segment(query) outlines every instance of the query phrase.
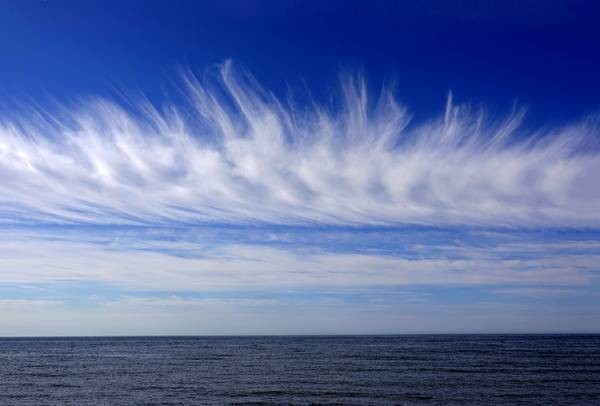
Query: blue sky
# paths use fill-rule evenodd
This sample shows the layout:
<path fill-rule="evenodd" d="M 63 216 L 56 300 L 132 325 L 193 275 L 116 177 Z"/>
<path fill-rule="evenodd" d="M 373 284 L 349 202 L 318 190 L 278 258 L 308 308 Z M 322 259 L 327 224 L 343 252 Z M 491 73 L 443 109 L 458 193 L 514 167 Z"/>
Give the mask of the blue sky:
<path fill-rule="evenodd" d="M 0 13 L 4 34 L 0 39 L 0 219 L 0 335 L 245 334 L 481 332 L 599 332 L 600 184 L 598 52 L 600 9 L 592 2 L 478 2 L 272 2 L 69 2 L 8 2 Z"/>

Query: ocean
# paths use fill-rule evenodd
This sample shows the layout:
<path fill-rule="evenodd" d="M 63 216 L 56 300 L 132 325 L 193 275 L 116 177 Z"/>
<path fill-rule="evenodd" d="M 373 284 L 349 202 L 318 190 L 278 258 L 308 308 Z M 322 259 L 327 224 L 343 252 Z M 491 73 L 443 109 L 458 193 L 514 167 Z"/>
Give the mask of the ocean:
<path fill-rule="evenodd" d="M 408 335 L 404 336 L 265 336 L 243 337 L 118 337 L 84 338 L 0 338 L 0 405 L 153 405 L 289 404 L 366 405 L 532 405 L 537 404 L 600 405 L 600 335 Z"/>

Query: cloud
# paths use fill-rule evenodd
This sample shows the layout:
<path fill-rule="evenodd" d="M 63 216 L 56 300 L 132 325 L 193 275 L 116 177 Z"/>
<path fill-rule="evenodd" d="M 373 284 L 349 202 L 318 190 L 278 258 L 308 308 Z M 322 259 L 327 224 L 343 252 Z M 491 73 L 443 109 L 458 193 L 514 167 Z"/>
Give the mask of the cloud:
<path fill-rule="evenodd" d="M 408 224 L 510 226 L 600 226 L 600 186 L 595 175 L 600 172 L 600 153 L 594 144 L 598 131 L 593 120 L 544 131 L 529 131 L 521 125 L 522 113 L 518 111 L 498 123 L 488 119 L 482 114 L 453 104 L 451 97 L 443 116 L 415 124 L 389 88 L 374 98 L 368 94 L 364 81 L 348 76 L 342 79 L 341 95 L 333 105 L 284 103 L 256 83 L 248 74 L 236 72 L 229 61 L 221 65 L 216 78 L 199 80 L 189 73 L 182 75 L 187 102 L 158 109 L 142 99 L 126 106 L 107 100 L 88 100 L 75 107 L 4 115 L 0 122 L 0 218 L 5 222 L 43 222 L 109 224 L 129 224 L 268 223 L 272 224 L 385 225 Z"/>
<path fill-rule="evenodd" d="M 114 307 L 126 306 L 133 307 L 170 308 L 168 307 L 187 308 L 189 307 L 194 308 L 207 308 L 225 306 L 245 307 L 273 305 L 278 305 L 280 301 L 273 299 L 251 299 L 237 298 L 217 299 L 213 298 L 195 299 L 184 298 L 174 295 L 166 298 L 131 296 L 126 296 L 115 299 L 100 301 L 96 300 L 103 306 Z"/>
<path fill-rule="evenodd" d="M 213 247 L 186 241 L 153 241 L 148 244 L 137 242 L 131 245 L 124 241 L 113 244 L 86 242 L 85 231 L 79 241 L 41 238 L 15 234 L 2 236 L 0 240 L 0 286 L 16 286 L 32 284 L 50 286 L 58 284 L 95 284 L 124 292 L 144 291 L 181 292 L 258 292 L 267 293 L 304 290 L 310 292 L 406 286 L 508 286 L 561 286 L 580 287 L 593 284 L 594 277 L 600 258 L 600 253 L 592 251 L 555 255 L 537 248 L 524 253 L 473 247 L 456 247 L 452 254 L 447 248 L 441 256 L 434 245 L 415 258 L 377 252 L 343 251 L 334 252 L 316 248 L 284 247 L 243 243 L 224 243 Z"/>
<path fill-rule="evenodd" d="M 524 288 L 520 288 L 498 289 L 491 291 L 495 294 L 506 295 L 518 295 L 536 298 L 542 296 L 569 295 L 574 295 L 579 292 L 575 289 L 538 288 L 532 287 L 528 287 Z"/>
<path fill-rule="evenodd" d="M 0 299 L 0 309 L 4 311 L 10 311 L 12 312 L 24 309 L 37 308 L 45 308 L 53 306 L 60 306 L 64 304 L 64 302 L 55 300 L 31 299 Z"/>

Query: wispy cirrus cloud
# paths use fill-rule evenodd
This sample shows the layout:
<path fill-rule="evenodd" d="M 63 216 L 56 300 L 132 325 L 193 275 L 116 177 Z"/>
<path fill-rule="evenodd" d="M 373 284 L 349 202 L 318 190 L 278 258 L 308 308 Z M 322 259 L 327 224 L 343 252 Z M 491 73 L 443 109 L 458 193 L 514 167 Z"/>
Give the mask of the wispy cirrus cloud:
<path fill-rule="evenodd" d="M 137 102 L 132 111 L 107 100 L 86 101 L 77 106 L 40 114 L 28 113 L 0 120 L 0 216 L 4 222 L 48 222 L 110 224 L 270 223 L 279 224 L 390 225 L 405 223 L 442 225 L 533 226 L 600 227 L 600 152 L 595 145 L 598 131 L 593 120 L 544 131 L 530 131 L 521 125 L 522 113 L 518 111 L 498 123 L 488 119 L 484 115 L 449 102 L 443 116 L 412 124 L 409 113 L 386 88 L 375 98 L 368 96 L 364 81 L 349 76 L 342 80 L 341 95 L 334 105 L 299 106 L 279 100 L 245 74 L 235 72 L 229 61 L 220 66 L 216 79 L 200 81 L 187 72 L 183 77 L 187 105 L 169 106 L 160 111 L 145 101 Z"/>
<path fill-rule="evenodd" d="M 559 286 L 582 287 L 592 285 L 597 277 L 600 252 L 597 248 L 583 252 L 577 250 L 553 255 L 551 247 L 545 250 L 543 244 L 530 247 L 528 251 L 507 247 L 494 250 L 463 245 L 439 247 L 432 243 L 416 257 L 390 253 L 349 250 L 335 251 L 313 247 L 286 246 L 232 242 L 211 246 L 188 241 L 147 241 L 149 237 L 145 235 L 130 236 L 129 242 L 116 236 L 113 244 L 85 241 L 87 232 L 79 235 L 79 241 L 43 238 L 15 233 L 0 238 L 0 286 L 17 286 L 25 284 L 52 286 L 59 284 L 96 284 L 123 292 L 143 291 L 172 292 L 261 292 L 265 294 L 290 290 L 316 291 L 411 286 L 471 286 L 475 287 L 498 286 Z"/>

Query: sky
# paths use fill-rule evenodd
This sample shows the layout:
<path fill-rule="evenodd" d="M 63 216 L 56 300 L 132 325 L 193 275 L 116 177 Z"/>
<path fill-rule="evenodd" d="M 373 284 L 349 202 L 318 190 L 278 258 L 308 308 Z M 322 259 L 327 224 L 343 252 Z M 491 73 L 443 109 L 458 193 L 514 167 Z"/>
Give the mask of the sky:
<path fill-rule="evenodd" d="M 600 7 L 591 1 L 366 1 L 299 2 L 295 1 L 30 1 L 6 1 L 0 11 L 0 286 L 0 336 L 135 335 L 506 333 L 600 333 L 600 82 L 599 65 Z"/>

